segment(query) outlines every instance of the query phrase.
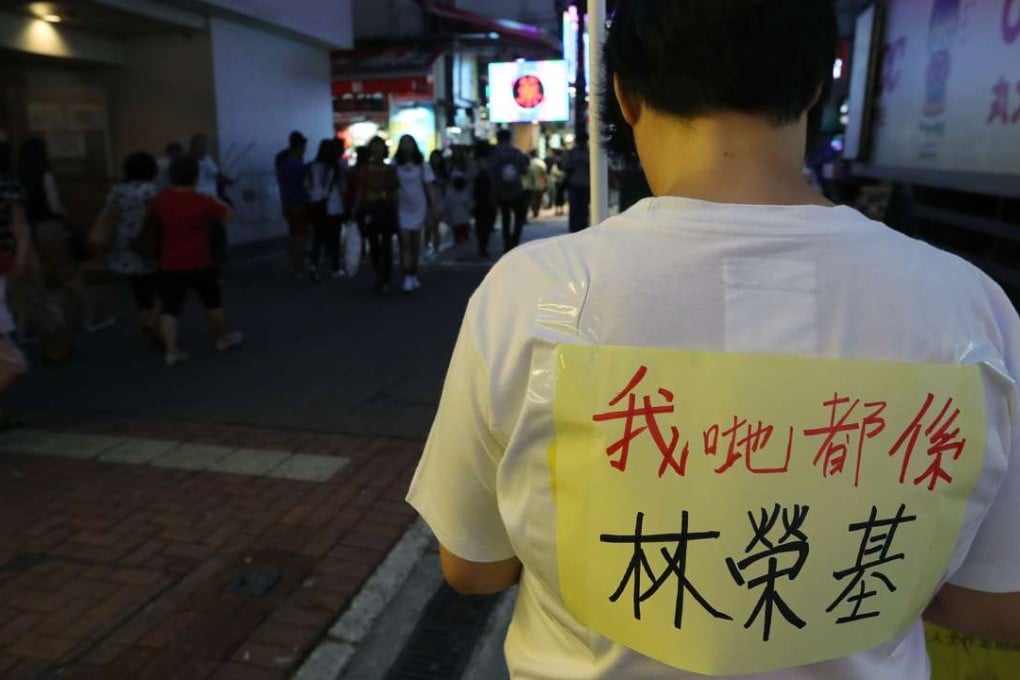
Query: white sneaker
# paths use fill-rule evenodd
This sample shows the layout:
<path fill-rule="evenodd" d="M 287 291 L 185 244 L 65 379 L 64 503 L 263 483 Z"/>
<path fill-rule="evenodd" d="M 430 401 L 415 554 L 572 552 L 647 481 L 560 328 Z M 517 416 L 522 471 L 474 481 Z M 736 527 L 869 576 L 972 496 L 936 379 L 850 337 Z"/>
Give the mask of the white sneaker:
<path fill-rule="evenodd" d="M 413 289 L 416 291 L 422 289 L 422 284 L 417 276 L 412 276 L 411 278 Z"/>
<path fill-rule="evenodd" d="M 410 293 L 415 290 L 412 276 L 405 276 L 403 280 L 402 289 L 403 293 Z"/>
<path fill-rule="evenodd" d="M 239 346 L 244 342 L 244 337 L 242 333 L 237 331 L 233 331 L 217 341 L 216 347 L 219 352 L 226 352 Z"/>
<path fill-rule="evenodd" d="M 346 278 L 346 273 L 343 269 L 339 269 L 332 272 L 332 277 L 337 280 Z"/>
<path fill-rule="evenodd" d="M 187 352 L 180 350 L 173 352 L 168 352 L 165 357 L 165 363 L 169 368 L 188 361 L 190 357 Z"/>

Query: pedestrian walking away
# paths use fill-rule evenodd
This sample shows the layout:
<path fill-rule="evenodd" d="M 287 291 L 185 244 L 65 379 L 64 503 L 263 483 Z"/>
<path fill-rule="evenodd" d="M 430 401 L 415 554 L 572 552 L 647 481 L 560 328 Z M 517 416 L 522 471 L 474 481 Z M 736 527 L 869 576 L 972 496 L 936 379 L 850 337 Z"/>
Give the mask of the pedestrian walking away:
<path fill-rule="evenodd" d="M 411 293 L 420 289 L 422 285 L 418 275 L 421 257 L 422 235 L 427 223 L 434 214 L 437 221 L 441 216 L 440 203 L 434 174 L 431 165 L 427 163 L 414 138 L 406 134 L 400 140 L 393 160 L 399 182 L 398 221 L 400 237 L 400 254 L 402 270 L 404 275 L 402 289 L 404 293 Z"/>
<path fill-rule="evenodd" d="M 278 153 L 275 159 L 275 168 L 284 218 L 288 227 L 288 262 L 291 273 L 297 275 L 307 271 L 306 260 L 306 248 L 311 229 L 309 210 L 309 197 L 307 187 L 307 174 L 304 158 L 307 148 L 307 140 L 298 130 L 290 133 L 288 148 Z"/>
<path fill-rule="evenodd" d="M 591 198 L 590 175 L 590 152 L 588 147 L 589 141 L 587 134 L 579 134 L 574 146 L 566 155 L 564 161 L 564 180 L 566 189 L 569 215 L 569 232 L 574 233 L 587 229 L 590 225 L 590 204 Z"/>
<path fill-rule="evenodd" d="M 512 134 L 510 130 L 502 129 L 497 134 L 498 143 L 489 161 L 489 168 L 495 201 L 501 215 L 504 252 L 509 252 L 520 243 L 528 208 L 528 196 L 524 187 L 524 179 L 528 172 L 530 164 L 528 157 L 512 145 Z"/>
<path fill-rule="evenodd" d="M 127 158 L 123 167 L 124 181 L 115 185 L 110 191 L 100 215 L 89 237 L 94 248 L 105 254 L 109 270 L 123 277 L 131 289 L 138 315 L 138 326 L 151 343 L 160 344 L 159 311 L 156 293 L 156 262 L 154 258 L 144 256 L 135 251 L 134 244 L 143 228 L 150 204 L 157 194 L 157 188 L 154 182 L 158 172 L 158 166 L 154 158 L 146 152 L 135 152 Z"/>
<path fill-rule="evenodd" d="M 430 203 L 430 210 L 426 225 L 424 244 L 426 256 L 431 259 L 438 255 L 441 245 L 441 239 L 440 228 L 442 211 L 438 209 L 442 204 L 451 177 L 448 165 L 441 151 L 435 150 L 429 156 L 429 165 L 435 178 L 434 185 L 436 189 L 434 193 L 438 203 Z"/>
<path fill-rule="evenodd" d="M 439 563 L 449 585 L 464 595 L 491 595 L 519 586 L 504 649 L 510 677 L 543 680 L 750 678 L 770 680 L 930 680 L 933 666 L 926 647 L 925 622 L 992 643 L 1020 645 L 1020 316 L 1002 288 L 971 263 L 830 202 L 801 177 L 811 112 L 831 79 L 839 32 L 835 4 L 816 0 L 754 1 L 618 2 L 606 38 L 602 141 L 612 154 L 637 154 L 654 196 L 592 228 L 530 244 L 497 262 L 467 305 L 434 422 L 407 497 L 439 539 Z"/>
<path fill-rule="evenodd" d="M 357 171 L 357 194 L 355 209 L 359 221 L 368 237 L 370 253 L 374 271 L 376 289 L 384 294 L 389 293 L 392 275 L 393 251 L 393 238 L 397 231 L 397 204 L 400 182 L 395 168 L 387 163 L 388 148 L 385 140 L 377 136 L 370 141 L 368 147 L 368 162 Z"/>
<path fill-rule="evenodd" d="M 471 175 L 474 200 L 474 214 L 476 234 L 479 256 L 485 260 L 490 259 L 489 243 L 494 229 L 497 217 L 497 208 L 495 200 L 492 178 L 489 169 L 492 152 L 492 148 L 488 141 L 481 140 L 475 146 L 475 157 Z"/>
<path fill-rule="evenodd" d="M 308 268 L 311 277 L 317 281 L 321 259 L 324 252 L 328 260 L 328 265 L 333 278 L 341 278 L 344 274 L 341 262 L 341 235 L 344 211 L 343 196 L 346 191 L 347 177 L 342 161 L 343 142 L 333 139 L 323 139 L 320 144 L 316 158 L 308 167 L 309 196 L 310 200 L 310 217 L 313 227 L 313 239 L 309 254 Z"/>
<path fill-rule="evenodd" d="M 170 367 L 189 360 L 189 354 L 180 348 L 178 342 L 178 323 L 188 291 L 194 290 L 203 305 L 214 336 L 216 349 L 222 353 L 242 344 L 243 335 L 229 326 L 224 309 L 221 276 L 212 253 L 212 233 L 216 226 L 231 219 L 231 209 L 216 198 L 197 192 L 195 188 L 199 171 L 198 163 L 192 157 L 183 157 L 171 166 L 171 179 L 173 186 L 155 199 L 150 210 L 146 227 L 158 234 L 158 291 L 161 304 L 161 330 L 166 349 L 165 362 Z"/>
<path fill-rule="evenodd" d="M 0 142 L 0 395 L 4 394 L 14 381 L 28 370 L 28 362 L 14 341 L 17 328 L 7 302 L 8 280 L 21 278 L 28 272 L 32 251 L 27 212 L 27 196 L 23 187 L 12 180 L 12 148 L 7 142 Z M 0 432 L 18 424 L 18 420 L 9 409 L 0 406 Z"/>
<path fill-rule="evenodd" d="M 39 136 L 26 141 L 22 148 L 20 163 L 21 181 L 28 194 L 29 218 L 48 294 L 54 298 L 53 302 L 60 310 L 64 325 L 69 327 L 72 323 L 88 332 L 98 331 L 113 325 L 115 321 L 112 317 L 99 315 L 92 297 L 85 284 L 80 266 L 88 256 L 85 233 L 75 228 L 63 203 L 51 165 L 46 141 Z"/>
<path fill-rule="evenodd" d="M 526 186 L 528 193 L 528 204 L 534 218 L 538 218 L 542 209 L 549 186 L 549 175 L 546 163 L 540 158 L 537 150 L 533 150 L 530 154 L 530 162 L 526 180 Z"/>

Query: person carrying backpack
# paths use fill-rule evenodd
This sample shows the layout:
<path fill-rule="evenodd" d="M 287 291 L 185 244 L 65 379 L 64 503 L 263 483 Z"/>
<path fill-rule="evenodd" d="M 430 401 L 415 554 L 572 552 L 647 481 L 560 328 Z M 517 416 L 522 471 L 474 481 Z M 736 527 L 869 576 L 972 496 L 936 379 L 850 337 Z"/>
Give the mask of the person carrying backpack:
<path fill-rule="evenodd" d="M 491 156 L 488 167 L 496 203 L 501 214 L 504 252 L 508 252 L 519 245 L 528 208 L 527 195 L 524 186 L 523 179 L 529 170 L 530 162 L 527 156 L 512 145 L 512 132 L 505 128 L 497 133 L 498 143 Z"/>

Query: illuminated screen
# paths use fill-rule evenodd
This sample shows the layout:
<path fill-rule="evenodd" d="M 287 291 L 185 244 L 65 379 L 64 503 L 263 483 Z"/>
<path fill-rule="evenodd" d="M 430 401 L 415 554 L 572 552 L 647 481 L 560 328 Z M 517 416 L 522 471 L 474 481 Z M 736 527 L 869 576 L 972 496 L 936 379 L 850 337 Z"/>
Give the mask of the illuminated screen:
<path fill-rule="evenodd" d="M 489 106 L 491 123 L 560 122 L 569 120 L 569 101 L 567 67 L 563 60 L 551 61 L 494 63 L 489 66 Z"/>

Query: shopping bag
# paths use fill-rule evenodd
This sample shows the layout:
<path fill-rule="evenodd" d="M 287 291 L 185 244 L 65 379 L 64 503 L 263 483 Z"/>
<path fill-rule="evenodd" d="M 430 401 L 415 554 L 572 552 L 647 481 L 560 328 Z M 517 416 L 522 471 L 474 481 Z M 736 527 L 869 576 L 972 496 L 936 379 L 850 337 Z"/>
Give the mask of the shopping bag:
<path fill-rule="evenodd" d="M 352 278 L 356 276 L 359 268 L 362 254 L 362 240 L 359 227 L 354 223 L 348 223 L 345 228 L 344 239 L 344 259 L 345 271 L 348 277 Z"/>

